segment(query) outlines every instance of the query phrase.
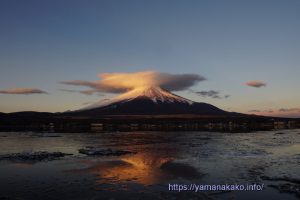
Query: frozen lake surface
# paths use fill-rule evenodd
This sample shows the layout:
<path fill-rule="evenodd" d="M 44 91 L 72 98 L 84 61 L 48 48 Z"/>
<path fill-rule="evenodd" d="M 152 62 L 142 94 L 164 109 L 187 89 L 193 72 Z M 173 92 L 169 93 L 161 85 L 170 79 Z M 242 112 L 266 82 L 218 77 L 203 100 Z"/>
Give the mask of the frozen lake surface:
<path fill-rule="evenodd" d="M 83 199 L 191 199 L 300 199 L 300 129 L 242 133 L 196 132 L 131 132 L 97 133 L 0 133 L 0 199 L 70 199 L 74 200 Z M 263 191 L 203 191 L 199 192 L 189 191 L 169 191 L 169 184 L 263 184 Z M 54 152 L 60 152 L 64 154 L 50 154 Z"/>

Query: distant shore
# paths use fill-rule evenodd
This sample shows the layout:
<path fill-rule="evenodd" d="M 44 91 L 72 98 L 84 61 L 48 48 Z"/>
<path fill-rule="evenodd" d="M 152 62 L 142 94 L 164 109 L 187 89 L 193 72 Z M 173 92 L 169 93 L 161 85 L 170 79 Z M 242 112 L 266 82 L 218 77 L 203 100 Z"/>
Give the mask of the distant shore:
<path fill-rule="evenodd" d="M 0 131 L 33 131 L 56 132 L 94 132 L 117 131 L 213 131 L 236 132 L 246 132 L 264 130 L 300 128 L 300 119 L 284 118 L 270 117 L 251 115 L 232 116 L 206 115 L 106 115 L 94 117 L 76 116 L 70 116 L 59 114 L 27 112 L 22 113 L 6 114 L 0 116 Z"/>

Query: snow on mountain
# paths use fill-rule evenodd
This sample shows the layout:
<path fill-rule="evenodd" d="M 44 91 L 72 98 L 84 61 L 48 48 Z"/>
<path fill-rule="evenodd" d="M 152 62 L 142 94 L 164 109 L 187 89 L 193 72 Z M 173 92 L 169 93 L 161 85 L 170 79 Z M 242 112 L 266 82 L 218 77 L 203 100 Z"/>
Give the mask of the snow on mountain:
<path fill-rule="evenodd" d="M 168 91 L 156 86 L 156 87 L 153 86 L 149 87 L 139 87 L 131 90 L 112 99 L 104 100 L 101 101 L 79 110 L 87 110 L 104 107 L 115 103 L 123 103 L 128 102 L 135 99 L 149 99 L 155 103 L 182 103 L 190 105 L 191 105 L 195 102 L 192 101 L 176 95 Z"/>

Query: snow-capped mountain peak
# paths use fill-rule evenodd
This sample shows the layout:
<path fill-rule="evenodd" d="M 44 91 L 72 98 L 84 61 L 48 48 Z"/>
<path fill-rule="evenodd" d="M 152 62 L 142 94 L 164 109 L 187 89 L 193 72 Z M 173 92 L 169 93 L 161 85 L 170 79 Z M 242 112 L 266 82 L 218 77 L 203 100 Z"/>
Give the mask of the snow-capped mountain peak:
<path fill-rule="evenodd" d="M 193 101 L 184 98 L 176 95 L 168 91 L 156 86 L 148 86 L 146 87 L 141 87 L 135 88 L 116 97 L 112 99 L 103 100 L 82 109 L 80 110 L 86 110 L 103 107 L 106 106 L 116 103 L 120 102 L 121 103 L 128 102 L 135 99 L 148 99 L 154 102 L 155 103 L 182 103 L 190 105 L 194 103 Z"/>
<path fill-rule="evenodd" d="M 152 100 L 152 101 L 156 103 L 159 102 L 169 102 L 167 103 L 179 102 L 183 103 L 192 104 L 193 102 L 189 100 L 182 97 L 176 95 L 170 92 L 159 87 L 141 87 L 143 88 L 138 88 L 132 91 L 133 96 L 136 96 L 136 98 L 148 98 Z"/>

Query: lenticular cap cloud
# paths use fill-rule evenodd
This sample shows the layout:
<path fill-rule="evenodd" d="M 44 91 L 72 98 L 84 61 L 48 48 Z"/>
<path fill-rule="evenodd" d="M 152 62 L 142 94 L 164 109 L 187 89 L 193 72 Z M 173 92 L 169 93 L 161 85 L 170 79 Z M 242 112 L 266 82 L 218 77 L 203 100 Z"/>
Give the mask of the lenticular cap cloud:
<path fill-rule="evenodd" d="M 171 91 L 179 91 L 187 89 L 192 86 L 198 83 L 198 82 L 206 80 L 203 76 L 196 74 L 176 74 L 162 73 L 154 71 L 141 71 L 143 72 L 121 73 L 101 73 L 97 76 L 102 80 L 92 82 L 88 81 L 75 80 L 73 81 L 64 81 L 60 83 L 77 86 L 84 86 L 89 87 L 99 92 L 118 93 L 141 87 L 158 86 Z"/>

